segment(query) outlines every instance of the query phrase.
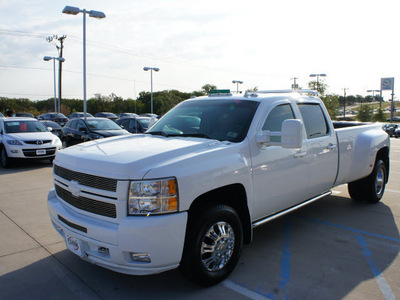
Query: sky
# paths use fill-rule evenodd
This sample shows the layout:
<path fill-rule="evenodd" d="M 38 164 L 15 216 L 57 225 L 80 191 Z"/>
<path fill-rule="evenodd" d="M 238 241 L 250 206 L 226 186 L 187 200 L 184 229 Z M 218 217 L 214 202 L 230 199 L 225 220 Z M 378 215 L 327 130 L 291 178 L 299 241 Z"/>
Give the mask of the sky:
<path fill-rule="evenodd" d="M 53 61 L 43 61 L 44 56 L 58 56 L 55 42 L 49 43 L 45 38 L 55 34 L 59 36 L 66 35 L 63 52 L 62 97 L 83 99 L 83 13 L 74 16 L 61 13 L 66 4 L 81 9 L 103 11 L 107 17 L 103 19 L 86 18 L 86 32 L 87 100 L 98 94 L 108 97 L 112 93 L 124 98 L 136 98 L 141 91 L 151 91 L 150 72 L 144 72 L 143 67 L 157 67 L 161 71 L 153 73 L 153 91 L 174 89 L 184 92 L 198 91 L 204 84 L 212 84 L 221 89 L 237 90 L 233 80 L 244 81 L 239 87 L 242 91 L 256 87 L 260 90 L 289 89 L 295 77 L 300 87 L 306 88 L 312 74 L 327 74 L 320 80 L 328 85 L 327 92 L 343 95 L 346 87 L 346 95 L 371 95 L 367 90 L 379 90 L 381 78 L 394 77 L 395 99 L 400 89 L 400 29 L 399 15 L 400 2 L 396 0 L 333 0 L 249 0 L 245 1 L 229 0 L 121 0 L 117 1 L 93 0 L 70 1 L 38 0 L 0 0 L 0 97 L 21 98 L 39 100 L 53 98 L 54 92 Z M 391 99 L 391 92 L 387 91 L 383 93 L 385 100 Z"/>

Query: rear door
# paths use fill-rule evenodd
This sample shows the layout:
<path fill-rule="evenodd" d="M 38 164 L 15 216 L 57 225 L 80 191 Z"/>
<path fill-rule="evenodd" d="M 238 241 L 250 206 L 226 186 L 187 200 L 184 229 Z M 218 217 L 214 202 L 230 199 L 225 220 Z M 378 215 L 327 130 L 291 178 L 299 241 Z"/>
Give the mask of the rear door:
<path fill-rule="evenodd" d="M 319 103 L 305 103 L 298 103 L 298 107 L 302 116 L 306 133 L 307 152 L 306 159 L 309 164 L 309 191 L 312 196 L 316 196 L 331 189 L 336 178 L 338 167 L 338 148 L 336 136 L 328 115 Z"/>

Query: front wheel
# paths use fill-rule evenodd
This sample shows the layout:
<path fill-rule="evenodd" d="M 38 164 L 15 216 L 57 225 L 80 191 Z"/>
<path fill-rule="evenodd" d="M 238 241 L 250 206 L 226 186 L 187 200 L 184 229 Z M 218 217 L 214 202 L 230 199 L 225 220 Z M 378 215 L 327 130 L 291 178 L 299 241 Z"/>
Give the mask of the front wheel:
<path fill-rule="evenodd" d="M 201 284 L 207 286 L 215 284 L 226 278 L 233 270 L 240 256 L 243 243 L 243 234 L 241 222 L 239 217 L 235 210 L 229 206 L 217 204 L 208 209 L 197 213 L 193 216 L 190 216 L 183 255 L 180 268 L 185 274 Z"/>
<path fill-rule="evenodd" d="M 11 161 L 7 154 L 7 152 L 3 145 L 0 151 L 2 152 L 0 153 L 1 159 L 1 163 L 4 169 L 5 168 L 9 168 L 11 164 Z"/>

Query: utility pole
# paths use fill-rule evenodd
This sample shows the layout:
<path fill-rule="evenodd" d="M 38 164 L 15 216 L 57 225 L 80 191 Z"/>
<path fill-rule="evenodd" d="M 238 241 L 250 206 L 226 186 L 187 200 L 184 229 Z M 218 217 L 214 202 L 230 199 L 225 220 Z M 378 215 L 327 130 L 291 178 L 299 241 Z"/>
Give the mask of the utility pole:
<path fill-rule="evenodd" d="M 62 61 L 60 58 L 59 63 L 59 87 L 58 85 L 59 91 L 59 111 L 61 114 L 61 108 L 62 90 Z M 63 42 L 66 37 L 67 37 L 66 35 L 62 35 L 62 36 L 58 38 L 58 40 L 60 43 L 60 47 L 56 46 L 59 51 L 59 57 L 62 58 L 63 56 Z"/>
<path fill-rule="evenodd" d="M 344 119 L 346 116 L 346 90 L 349 88 L 343 88 L 344 92 L 344 102 L 343 100 L 344 104 Z"/>
<path fill-rule="evenodd" d="M 294 82 L 292 86 L 292 89 L 298 89 L 298 85 L 296 84 L 296 80 L 300 78 L 297 77 L 292 78 L 290 79 L 294 81 Z"/>
<path fill-rule="evenodd" d="M 46 39 L 49 43 L 55 41 L 53 40 L 57 40 L 60 42 L 60 46 L 56 45 L 56 47 L 59 53 L 59 58 L 62 58 L 63 56 L 63 45 L 64 39 L 68 36 L 64 35 L 63 35 L 59 37 L 58 35 L 54 35 L 46 38 Z M 59 91 L 59 95 L 58 112 L 62 113 L 61 112 L 61 108 L 62 88 L 62 64 L 63 60 L 59 59 L 59 75 L 58 79 L 59 87 L 58 85 Z"/>

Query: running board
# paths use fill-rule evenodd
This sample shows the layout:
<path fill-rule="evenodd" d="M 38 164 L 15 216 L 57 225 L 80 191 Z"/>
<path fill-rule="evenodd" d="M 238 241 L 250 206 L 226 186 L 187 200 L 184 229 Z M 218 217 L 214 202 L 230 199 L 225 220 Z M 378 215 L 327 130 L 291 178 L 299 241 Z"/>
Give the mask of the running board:
<path fill-rule="evenodd" d="M 254 228 L 258 226 L 273 220 L 282 216 L 293 211 L 298 209 L 311 203 L 320 199 L 328 196 L 332 194 L 332 191 L 329 191 L 316 197 L 308 200 L 297 205 L 289 208 L 289 209 L 282 211 L 274 215 L 268 217 L 264 219 L 259 220 L 252 224 L 253 229 Z"/>

